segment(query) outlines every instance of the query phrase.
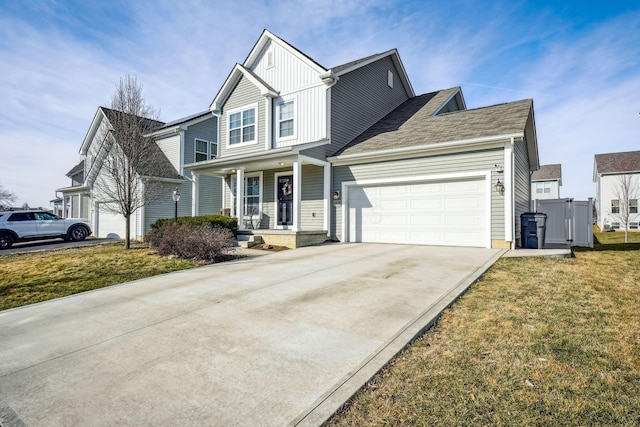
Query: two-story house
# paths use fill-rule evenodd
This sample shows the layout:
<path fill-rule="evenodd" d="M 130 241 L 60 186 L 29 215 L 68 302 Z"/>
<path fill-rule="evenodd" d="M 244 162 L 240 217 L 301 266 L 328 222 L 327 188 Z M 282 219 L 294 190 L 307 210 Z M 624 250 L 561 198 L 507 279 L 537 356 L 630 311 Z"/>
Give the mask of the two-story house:
<path fill-rule="evenodd" d="M 200 192 L 199 187 L 192 185 L 191 173 L 185 173 L 182 166 L 185 162 L 194 163 L 215 158 L 217 135 L 217 118 L 207 111 L 167 123 L 146 119 L 142 122 L 154 142 L 145 147 L 148 157 L 156 160 L 140 166 L 136 172 L 138 183 L 134 188 L 143 193 L 153 183 L 157 196 L 135 211 L 130 222 L 130 236 L 141 241 L 156 220 L 173 216 L 174 210 L 173 192 L 176 188 L 180 193 L 179 216 L 188 216 L 200 213 L 206 214 L 219 213 L 221 202 L 221 181 L 216 178 L 203 179 L 201 185 L 205 188 Z M 71 186 L 55 190 L 62 194 L 63 217 L 84 217 L 91 223 L 96 237 L 125 238 L 126 221 L 114 205 L 118 202 L 100 192 L 100 183 L 105 181 L 114 162 L 114 151 L 118 145 L 113 136 L 112 123 L 121 112 L 99 106 L 80 148 L 81 161 L 67 174 L 72 180 Z"/>
<path fill-rule="evenodd" d="M 222 205 L 231 215 L 239 217 L 239 232 L 260 235 L 266 242 L 294 247 L 321 242 L 329 238 L 345 242 L 405 243 L 489 247 L 515 247 L 519 236 L 519 216 L 530 208 L 530 172 L 539 168 L 538 152 L 532 99 L 468 110 L 460 88 L 451 88 L 416 96 L 398 53 L 395 48 L 328 69 L 265 29 L 243 63 L 235 65 L 209 108 L 218 120 L 217 157 L 183 166 L 192 173 L 192 194 L 197 195 L 206 176 L 223 178 Z"/>
<path fill-rule="evenodd" d="M 532 200 L 551 199 L 560 199 L 560 186 L 562 186 L 562 175 L 561 164 L 552 164 L 550 165 L 541 165 L 539 170 L 533 172 L 531 178 L 531 196 Z"/>
<path fill-rule="evenodd" d="M 640 197 L 640 151 L 632 151 L 630 152 L 608 153 L 595 155 L 594 160 L 593 181 L 596 186 L 596 208 L 597 224 L 601 230 L 614 229 L 612 230 L 623 229 L 627 225 L 629 230 L 639 231 L 640 217 L 638 210 L 638 201 Z M 628 210 L 628 224 L 624 223 L 627 218 L 625 210 Z"/>

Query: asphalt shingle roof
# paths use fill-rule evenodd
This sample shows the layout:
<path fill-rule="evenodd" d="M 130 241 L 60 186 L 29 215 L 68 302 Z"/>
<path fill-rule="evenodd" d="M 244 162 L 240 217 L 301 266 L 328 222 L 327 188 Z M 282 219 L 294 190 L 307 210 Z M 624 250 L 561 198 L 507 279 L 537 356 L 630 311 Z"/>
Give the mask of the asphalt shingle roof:
<path fill-rule="evenodd" d="M 635 172 L 640 171 L 640 151 L 633 151 L 629 152 L 609 153 L 595 155 L 596 172 L 599 173 Z"/>
<path fill-rule="evenodd" d="M 151 162 L 145 163 L 139 166 L 138 173 L 142 176 L 161 178 L 179 179 L 183 178 L 178 173 L 164 153 L 152 139 L 148 138 L 144 138 L 141 143 L 146 144 L 145 150 L 148 154 L 148 158 L 157 160 Z M 142 134 L 147 134 L 157 130 L 166 124 L 164 122 L 137 116 L 133 116 L 140 119 L 140 125 Z M 128 114 L 123 112 L 104 107 L 100 107 L 111 122 L 117 121 L 121 115 Z"/>
<path fill-rule="evenodd" d="M 83 160 L 82 160 L 69 171 L 66 175 L 66 176 L 71 177 L 79 172 L 84 170 L 85 161 Z"/>
<path fill-rule="evenodd" d="M 533 172 L 532 177 L 532 181 L 540 181 L 561 180 L 562 176 L 561 169 L 561 164 L 553 164 L 551 165 L 541 165 L 539 170 Z"/>
<path fill-rule="evenodd" d="M 343 155 L 358 154 L 400 148 L 487 137 L 520 133 L 524 131 L 534 101 L 528 99 L 475 109 L 456 111 L 437 115 L 433 115 L 458 88 L 451 89 L 420 95 L 409 99 L 333 155 Z"/>

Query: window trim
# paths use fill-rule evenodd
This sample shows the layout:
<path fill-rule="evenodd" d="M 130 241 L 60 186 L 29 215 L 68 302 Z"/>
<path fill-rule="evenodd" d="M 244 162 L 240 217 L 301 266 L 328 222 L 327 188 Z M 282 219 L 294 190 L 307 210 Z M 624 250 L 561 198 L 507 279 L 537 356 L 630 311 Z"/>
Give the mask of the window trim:
<path fill-rule="evenodd" d="M 264 193 L 264 184 L 263 173 L 261 170 L 260 172 L 248 173 L 244 174 L 244 185 L 245 185 L 243 194 L 245 201 L 244 206 L 246 211 L 247 202 L 246 204 L 247 195 L 246 186 L 248 178 L 259 177 L 259 197 L 258 208 L 259 212 L 264 213 L 263 199 Z M 230 188 L 231 192 L 230 197 L 231 204 L 230 208 L 231 216 L 234 217 L 239 218 L 236 214 L 237 203 L 236 202 L 236 187 L 237 175 L 233 174 L 230 179 Z M 242 219 L 249 219 L 249 216 L 243 215 Z"/>
<path fill-rule="evenodd" d="M 255 144 L 257 144 L 259 139 L 258 132 L 259 114 L 258 103 L 252 103 L 254 104 L 247 105 L 227 111 L 226 114 L 226 136 L 227 148 L 232 148 L 245 146 Z M 231 143 L 231 136 L 230 134 L 232 130 L 230 126 L 230 116 L 237 113 L 242 113 L 243 113 L 252 109 L 255 111 L 254 116 L 254 139 L 247 141 L 243 141 L 236 143 Z M 239 129 L 241 130 L 241 135 L 243 135 L 242 131 L 246 126 L 241 125 Z M 242 120 L 242 114 L 241 115 Z"/>
<path fill-rule="evenodd" d="M 216 159 L 218 156 L 218 146 L 217 142 L 213 141 L 206 140 L 201 138 L 194 137 L 194 163 L 206 161 Z M 198 142 L 202 142 L 206 143 L 207 147 L 207 153 L 201 152 L 203 151 L 198 151 L 197 146 L 198 146 Z M 205 154 L 206 158 L 205 160 L 197 160 L 197 154 Z M 215 154 L 213 151 L 212 146 L 215 145 Z"/>
<path fill-rule="evenodd" d="M 629 207 L 629 213 L 632 214 L 637 214 L 638 212 L 638 199 L 629 199 L 628 203 Z M 636 202 L 632 204 L 632 201 Z"/>
<path fill-rule="evenodd" d="M 613 214 L 619 214 L 620 212 L 620 206 L 619 199 L 611 199 L 610 206 L 612 215 Z M 618 203 L 616 204 L 618 205 L 614 206 L 614 202 Z"/>
<path fill-rule="evenodd" d="M 297 121 L 298 117 L 297 110 L 297 100 L 295 96 L 293 97 L 284 97 L 278 100 L 276 105 L 275 112 L 275 121 L 274 119 L 275 126 L 276 142 L 284 141 L 292 140 L 297 138 Z M 293 118 L 285 120 L 280 120 L 281 107 L 289 103 L 293 103 Z M 292 120 L 293 134 L 283 137 L 280 136 L 280 126 L 281 122 Z"/>
<path fill-rule="evenodd" d="M 387 82 L 388 87 L 393 88 L 394 86 L 394 75 L 392 71 L 388 69 Z"/>

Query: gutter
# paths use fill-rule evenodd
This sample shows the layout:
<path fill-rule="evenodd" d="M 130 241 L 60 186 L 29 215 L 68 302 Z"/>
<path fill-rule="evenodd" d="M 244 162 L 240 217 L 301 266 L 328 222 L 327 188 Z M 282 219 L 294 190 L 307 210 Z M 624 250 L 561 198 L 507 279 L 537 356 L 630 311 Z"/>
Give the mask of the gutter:
<path fill-rule="evenodd" d="M 485 143 L 496 142 L 506 140 L 515 141 L 516 138 L 524 138 L 524 132 L 508 134 L 454 141 L 416 146 L 406 147 L 362 153 L 358 153 L 343 155 L 329 157 L 327 160 L 332 163 L 341 163 L 361 159 L 365 159 L 373 157 L 377 157 L 416 153 L 434 151 L 450 148 L 456 148 Z"/>

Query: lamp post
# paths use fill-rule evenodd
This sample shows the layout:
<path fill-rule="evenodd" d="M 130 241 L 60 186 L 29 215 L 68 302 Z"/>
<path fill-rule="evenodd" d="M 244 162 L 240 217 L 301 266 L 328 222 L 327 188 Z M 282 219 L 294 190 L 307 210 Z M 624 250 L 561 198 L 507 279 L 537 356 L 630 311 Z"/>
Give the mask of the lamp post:
<path fill-rule="evenodd" d="M 174 225 L 177 225 L 177 218 L 178 206 L 178 202 L 180 199 L 180 194 L 178 188 L 177 186 L 173 192 L 173 199 L 175 208 L 174 211 Z"/>

